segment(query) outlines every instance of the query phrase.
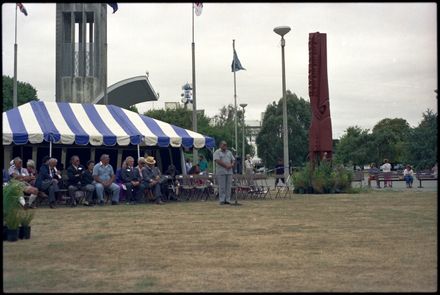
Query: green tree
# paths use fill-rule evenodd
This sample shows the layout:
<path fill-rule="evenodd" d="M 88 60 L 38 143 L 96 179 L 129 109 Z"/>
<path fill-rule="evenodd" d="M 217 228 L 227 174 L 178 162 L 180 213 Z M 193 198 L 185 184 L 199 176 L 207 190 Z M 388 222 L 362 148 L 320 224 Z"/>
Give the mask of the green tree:
<path fill-rule="evenodd" d="M 137 105 L 132 105 L 131 107 L 130 105 L 127 109 L 130 111 L 137 113 L 139 113 L 139 111 L 137 107 L 135 106 Z"/>
<path fill-rule="evenodd" d="M 233 104 L 228 104 L 230 105 L 224 106 L 220 109 L 218 114 L 214 116 L 212 120 L 213 124 L 212 136 L 215 138 L 217 143 L 221 140 L 225 140 L 230 148 L 233 148 L 235 145 L 235 112 Z M 243 133 L 243 114 L 242 110 L 238 109 L 237 114 L 237 154 L 241 154 Z M 248 142 L 247 137 L 245 137 L 245 154 L 254 154 L 254 151 L 252 147 Z"/>
<path fill-rule="evenodd" d="M 235 133 L 234 124 L 234 109 L 232 105 L 221 107 L 219 114 L 215 115 L 213 119 L 210 118 L 201 113 L 197 113 L 197 132 L 214 138 L 217 145 L 221 140 L 225 140 L 228 143 L 229 147 L 233 147 L 234 142 L 233 138 Z M 166 110 L 164 109 L 150 110 L 144 113 L 144 115 L 181 127 L 187 129 L 192 130 L 192 111 L 184 108 L 179 108 L 175 109 L 170 109 Z M 212 153 L 202 149 L 200 152 L 209 160 L 212 158 Z M 252 147 L 248 144 L 246 139 L 245 146 L 246 153 L 252 153 Z M 238 122 L 242 122 L 242 111 L 237 111 Z M 242 138 L 241 124 L 239 123 L 238 138 Z M 239 149 L 241 148 L 241 140 L 239 140 Z"/>
<path fill-rule="evenodd" d="M 417 127 L 411 130 L 407 141 L 405 162 L 415 166 L 415 170 L 424 169 L 430 169 L 437 161 L 437 113 L 433 113 L 429 108 L 423 115 L 423 119 Z"/>
<path fill-rule="evenodd" d="M 310 103 L 306 101 L 302 98 L 298 98 L 297 95 L 288 90 L 287 95 L 288 132 L 289 158 L 293 166 L 301 166 L 307 161 L 308 147 L 308 130 L 310 126 L 311 116 Z M 271 168 L 275 166 L 279 158 L 283 159 L 283 141 L 282 137 L 283 131 L 282 104 L 282 98 L 276 103 L 275 101 L 267 106 L 263 121 L 261 130 L 256 140 L 260 156 L 263 160 L 267 168 Z"/>
<path fill-rule="evenodd" d="M 342 164 L 346 165 L 350 163 L 354 165 L 362 166 L 367 163 L 371 162 L 370 147 L 370 143 L 372 135 L 370 134 L 368 129 L 364 130 L 357 126 L 352 127 L 348 127 L 345 132 L 336 145 L 335 150 L 335 161 Z"/>
<path fill-rule="evenodd" d="M 374 158 L 371 160 L 381 164 L 386 157 L 391 163 L 400 163 L 404 160 L 405 154 L 405 145 L 411 128 L 406 120 L 401 118 L 396 118 L 392 119 L 386 118 L 380 121 L 373 127 L 372 134 L 371 149 L 370 153 Z"/>
<path fill-rule="evenodd" d="M 37 91 L 31 84 L 24 82 L 17 81 L 17 104 L 18 106 L 26 103 L 30 101 L 34 100 L 38 101 L 37 95 Z M 13 108 L 13 78 L 3 75 L 2 77 L 3 87 L 2 92 L 3 90 L 3 112 Z"/>

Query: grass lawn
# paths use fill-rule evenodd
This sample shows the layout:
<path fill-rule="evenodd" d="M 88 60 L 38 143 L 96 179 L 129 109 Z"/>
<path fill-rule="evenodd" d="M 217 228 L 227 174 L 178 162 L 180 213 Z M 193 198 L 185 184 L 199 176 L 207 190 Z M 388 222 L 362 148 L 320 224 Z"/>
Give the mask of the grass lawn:
<path fill-rule="evenodd" d="M 161 206 L 151 204 L 72 208 L 60 207 L 56 209 L 38 208 L 32 224 L 31 239 L 14 242 L 3 242 L 3 287 L 5 292 L 210 292 L 218 291 L 297 292 L 304 291 L 381 292 L 403 292 L 424 291 L 433 292 L 437 290 L 437 192 L 375 192 L 346 195 L 295 195 L 291 199 L 273 200 L 239 201 L 243 206 L 221 206 L 215 201 L 172 203 Z"/>

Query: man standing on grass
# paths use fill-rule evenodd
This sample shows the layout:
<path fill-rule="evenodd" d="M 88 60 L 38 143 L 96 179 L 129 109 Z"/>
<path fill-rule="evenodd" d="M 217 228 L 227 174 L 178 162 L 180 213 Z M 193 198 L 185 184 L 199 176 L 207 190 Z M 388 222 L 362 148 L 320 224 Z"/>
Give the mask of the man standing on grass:
<path fill-rule="evenodd" d="M 220 205 L 230 204 L 231 196 L 231 189 L 233 170 L 235 159 L 231 152 L 227 148 L 227 144 L 225 141 L 221 141 L 219 146 L 220 148 L 215 151 L 213 155 L 213 159 L 216 164 L 216 175 L 218 183 L 219 189 L 219 197 Z"/>

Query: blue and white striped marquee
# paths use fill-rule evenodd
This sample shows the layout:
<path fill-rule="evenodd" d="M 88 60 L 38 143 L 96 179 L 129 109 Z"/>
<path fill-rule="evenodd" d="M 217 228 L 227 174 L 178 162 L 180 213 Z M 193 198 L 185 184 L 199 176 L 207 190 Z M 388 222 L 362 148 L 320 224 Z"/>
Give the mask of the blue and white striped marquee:
<path fill-rule="evenodd" d="M 213 138 L 136 113 L 113 105 L 83 104 L 73 103 L 32 101 L 10 110 L 3 112 L 3 145 L 15 144 L 19 145 L 29 143 L 36 144 L 44 141 L 53 143 L 70 145 L 75 144 L 79 145 L 108 146 L 146 145 L 146 146 L 200 148 L 206 147 L 211 148 L 215 146 L 215 142 Z"/>

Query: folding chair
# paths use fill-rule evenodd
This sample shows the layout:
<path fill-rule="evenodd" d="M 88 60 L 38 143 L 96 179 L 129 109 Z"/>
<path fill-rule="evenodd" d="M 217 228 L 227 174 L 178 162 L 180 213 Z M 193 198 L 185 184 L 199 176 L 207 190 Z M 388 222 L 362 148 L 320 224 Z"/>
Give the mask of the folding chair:
<path fill-rule="evenodd" d="M 291 190 L 290 189 L 290 184 L 289 186 L 291 175 L 289 175 L 283 186 L 279 187 L 277 187 L 277 192 L 275 198 L 281 197 L 279 198 L 286 198 L 288 194 L 289 194 Z M 293 192 L 293 189 L 292 190 Z"/>
<path fill-rule="evenodd" d="M 179 190 L 180 190 L 179 194 L 182 200 L 190 200 L 193 196 L 194 188 L 193 179 L 192 175 L 179 175 L 175 177 L 178 179 L 179 183 Z"/>
<path fill-rule="evenodd" d="M 255 194 L 257 198 L 261 199 L 265 199 L 267 195 L 268 195 L 270 191 L 270 187 L 267 183 L 267 175 L 263 174 L 255 174 L 253 178 L 255 186 Z"/>
<path fill-rule="evenodd" d="M 209 179 L 208 187 L 209 197 L 212 198 L 213 200 L 217 200 L 218 198 L 219 189 L 216 176 L 214 174 L 210 174 L 208 175 Z"/>
<path fill-rule="evenodd" d="M 203 200 L 203 198 L 201 198 L 205 195 L 206 196 L 204 200 L 208 200 L 209 196 L 208 187 L 208 183 L 209 177 L 205 175 L 194 175 L 193 179 L 194 187 L 194 194 L 196 199 L 200 199 Z"/>
<path fill-rule="evenodd" d="M 239 179 L 239 189 L 241 193 L 242 191 L 242 195 L 244 199 L 248 198 L 253 199 L 256 194 L 257 191 L 255 186 L 254 183 L 253 174 L 251 175 L 241 175 Z"/>
<path fill-rule="evenodd" d="M 237 201 L 240 193 L 240 181 L 241 175 L 239 174 L 234 174 L 232 175 L 231 192 L 231 200 L 237 198 Z"/>

